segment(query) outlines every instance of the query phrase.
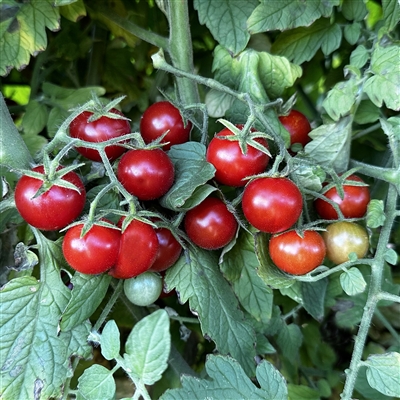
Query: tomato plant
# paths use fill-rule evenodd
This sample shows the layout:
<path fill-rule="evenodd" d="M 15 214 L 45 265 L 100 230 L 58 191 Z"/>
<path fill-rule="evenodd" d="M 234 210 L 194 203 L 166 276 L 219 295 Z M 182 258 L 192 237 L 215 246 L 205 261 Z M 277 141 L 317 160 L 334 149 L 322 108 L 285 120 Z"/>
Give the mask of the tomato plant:
<path fill-rule="evenodd" d="M 303 275 L 313 270 L 323 262 L 326 252 L 326 247 L 323 239 L 318 232 L 309 230 L 299 233 L 293 230 L 273 236 L 269 242 L 269 252 L 272 260 L 278 268 L 288 273 L 296 275 Z"/>
<path fill-rule="evenodd" d="M 228 128 L 223 128 L 210 142 L 207 149 L 206 157 L 207 161 L 214 165 L 216 169 L 215 178 L 217 182 L 226 185 L 239 187 L 243 186 L 247 183 L 245 178 L 264 172 L 269 162 L 269 156 L 261 151 L 251 146 L 247 146 L 247 152 L 243 154 L 238 141 L 233 139 L 233 141 L 220 138 L 234 135 Z M 255 141 L 268 149 L 268 144 L 266 140 L 262 138 L 256 138 Z M 243 125 L 238 125 L 239 130 L 243 128 Z"/>
<path fill-rule="evenodd" d="M 187 142 L 189 138 L 192 127 L 192 123 L 189 121 L 185 124 L 179 110 L 174 105 L 167 101 L 160 101 L 147 108 L 141 117 L 140 124 L 140 133 L 146 143 L 150 143 L 158 138 L 167 132 L 161 142 L 166 144 L 163 147 L 164 150 L 169 150 L 171 146 Z"/>
<path fill-rule="evenodd" d="M 89 118 L 93 116 L 93 113 L 88 111 L 84 111 L 73 120 L 70 125 L 69 130 L 71 137 L 94 143 L 101 142 L 127 134 L 131 132 L 129 121 L 125 119 L 119 119 L 108 116 L 103 116 L 93 121 L 89 122 Z M 127 148 L 117 145 L 110 145 L 105 148 L 105 153 L 109 160 L 115 160 L 125 152 Z M 101 156 L 97 150 L 83 147 L 77 147 L 76 150 L 85 157 L 94 161 L 102 161 Z M 113 107 L 109 113 L 124 117 L 123 113 Z"/>
<path fill-rule="evenodd" d="M 186 213 L 184 224 L 185 230 L 190 239 L 198 246 L 205 249 L 217 249 L 226 246 L 234 237 L 236 233 L 238 225 L 234 215 L 228 209 L 225 203 L 220 199 L 212 197 L 208 197 L 198 205 Z"/>
<path fill-rule="evenodd" d="M 302 211 L 303 202 L 301 193 L 298 188 L 293 182 L 286 178 L 258 178 L 250 182 L 245 188 L 243 193 L 242 206 L 244 215 L 249 222 L 256 228 L 264 232 L 273 233 L 281 232 L 290 228 L 298 219 Z"/>
<path fill-rule="evenodd" d="M 349 260 L 349 255 L 354 252 L 358 258 L 362 258 L 367 254 L 369 247 L 369 238 L 366 230 L 358 224 L 352 222 L 340 221 L 328 225 L 326 229 L 322 234 L 326 245 L 327 252 L 326 257 L 336 264 L 340 264 Z"/>
<path fill-rule="evenodd" d="M 144 272 L 139 275 L 135 277 L 128 279 L 124 280 L 124 292 L 129 301 L 134 304 L 140 306 L 148 306 L 155 302 L 159 297 L 162 291 L 162 280 L 161 276 L 153 272 Z"/>
<path fill-rule="evenodd" d="M 292 109 L 287 115 L 283 115 L 279 116 L 279 119 L 282 124 L 289 133 L 290 135 L 290 144 L 292 145 L 298 143 L 304 147 L 311 139 L 308 134 L 311 130 L 311 126 L 307 118 L 304 114 L 299 111 Z"/>
<path fill-rule="evenodd" d="M 160 197 L 166 193 L 172 185 L 174 180 L 174 167 L 172 162 L 166 153 L 160 149 L 138 149 L 128 151 L 121 159 L 118 165 L 117 175 L 119 180 L 129 193 L 134 195 L 141 200 L 152 200 Z"/>
<path fill-rule="evenodd" d="M 114 266 L 109 270 L 109 274 L 115 278 L 124 279 L 129 279 L 141 274 L 146 271 L 149 270 L 156 258 L 159 246 L 158 239 L 155 231 L 152 226 L 141 221 L 137 220 L 132 220 L 121 235 L 120 248 L 117 260 Z M 118 222 L 120 226 L 123 219 Z"/>
<path fill-rule="evenodd" d="M 334 202 L 338 205 L 345 218 L 361 218 L 366 214 L 368 205 L 370 200 L 370 194 L 368 186 L 353 186 L 345 182 L 343 186 L 344 196 L 345 197 L 341 198 L 335 186 L 323 193 L 325 197 Z M 317 198 L 314 202 L 316 210 L 321 217 L 325 219 L 332 220 L 337 219 L 338 217 L 337 213 L 331 204 L 321 198 Z M 355 175 L 351 175 L 345 180 L 348 180 L 365 183 L 360 177 Z"/>
<path fill-rule="evenodd" d="M 77 271 L 86 274 L 100 274 L 105 272 L 115 265 L 119 253 L 121 233 L 118 229 L 97 225 L 93 225 L 86 234 L 82 237 L 82 230 L 85 224 L 81 223 L 72 227 L 67 231 L 63 240 L 62 247 L 63 255 L 70 266 Z"/>
<path fill-rule="evenodd" d="M 160 272 L 166 270 L 176 262 L 180 256 L 182 252 L 182 247 L 176 239 L 170 230 L 166 228 L 157 228 L 155 230 L 158 240 L 159 246 L 156 258 L 151 267 L 151 271 L 156 271 Z"/>
<path fill-rule="evenodd" d="M 46 181 L 46 177 L 43 175 L 43 180 L 26 175 L 22 176 L 15 188 L 15 203 L 19 212 L 26 222 L 35 227 L 42 230 L 58 230 L 63 228 L 75 220 L 81 213 L 85 204 L 86 194 L 85 188 L 82 181 L 76 173 L 72 171 L 64 175 L 61 179 L 76 186 L 77 190 L 65 187 L 59 186 Z M 44 174 L 44 167 L 41 165 L 31 170 L 38 173 Z M 41 189 L 45 191 L 40 194 L 37 192 Z M 58 170 L 63 169 L 59 166 Z"/>

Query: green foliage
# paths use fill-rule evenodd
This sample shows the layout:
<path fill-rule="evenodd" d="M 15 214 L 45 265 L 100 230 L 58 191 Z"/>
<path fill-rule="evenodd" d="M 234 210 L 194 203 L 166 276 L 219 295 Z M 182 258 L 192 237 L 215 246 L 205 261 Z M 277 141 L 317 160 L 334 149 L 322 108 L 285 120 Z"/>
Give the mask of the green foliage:
<path fill-rule="evenodd" d="M 205 366 L 208 376 L 212 379 L 199 379 L 191 377 L 182 377 L 182 389 L 168 390 L 161 398 L 162 400 L 175 399 L 203 399 L 213 397 L 220 399 L 237 399 L 248 398 L 255 399 L 278 398 L 283 400 L 288 398 L 285 382 L 282 376 L 269 362 L 265 361 L 258 365 L 256 371 L 256 375 L 260 388 L 256 387 L 246 375 L 238 362 L 230 357 L 216 356 L 209 355 Z"/>

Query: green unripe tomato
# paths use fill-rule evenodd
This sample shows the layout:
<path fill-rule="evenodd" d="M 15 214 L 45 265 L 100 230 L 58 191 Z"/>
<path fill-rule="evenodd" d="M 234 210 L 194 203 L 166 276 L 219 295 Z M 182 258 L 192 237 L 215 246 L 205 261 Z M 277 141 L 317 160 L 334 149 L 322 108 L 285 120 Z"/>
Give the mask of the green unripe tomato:
<path fill-rule="evenodd" d="M 147 306 L 155 302 L 159 297 L 162 291 L 162 285 L 163 287 L 162 279 L 160 275 L 152 272 L 145 272 L 133 278 L 127 279 L 124 282 L 124 293 L 131 303 L 140 306 Z"/>
<path fill-rule="evenodd" d="M 329 225 L 328 224 L 326 231 L 322 232 L 322 235 L 326 245 L 326 257 L 336 264 L 340 264 L 348 261 L 350 253 L 355 253 L 359 259 L 360 258 L 364 257 L 367 253 L 369 246 L 369 240 L 367 232 L 364 227 L 352 222 L 340 221 Z"/>

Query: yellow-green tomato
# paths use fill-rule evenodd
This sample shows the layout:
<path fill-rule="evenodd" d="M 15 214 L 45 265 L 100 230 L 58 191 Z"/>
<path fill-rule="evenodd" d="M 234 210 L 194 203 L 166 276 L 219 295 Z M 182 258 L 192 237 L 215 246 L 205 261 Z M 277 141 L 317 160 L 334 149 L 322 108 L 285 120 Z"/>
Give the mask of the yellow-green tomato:
<path fill-rule="evenodd" d="M 352 222 L 340 221 L 329 225 L 328 226 L 325 232 L 321 232 L 326 245 L 326 257 L 334 263 L 339 264 L 343 263 L 349 260 L 350 253 L 355 253 L 359 259 L 365 256 L 369 247 L 369 240 L 367 232 L 364 227 Z"/>
<path fill-rule="evenodd" d="M 161 276 L 159 274 L 151 272 L 145 272 L 133 278 L 127 279 L 124 282 L 124 292 L 127 298 L 134 304 L 140 306 L 147 306 L 155 302 L 159 297 L 162 291 L 162 285 L 163 285 Z"/>

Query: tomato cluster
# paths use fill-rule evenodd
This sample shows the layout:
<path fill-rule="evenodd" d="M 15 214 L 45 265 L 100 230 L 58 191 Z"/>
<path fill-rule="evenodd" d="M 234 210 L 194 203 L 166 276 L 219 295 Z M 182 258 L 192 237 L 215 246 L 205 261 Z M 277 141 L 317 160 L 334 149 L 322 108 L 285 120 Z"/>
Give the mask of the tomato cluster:
<path fill-rule="evenodd" d="M 205 158 L 215 168 L 214 183 L 216 191 L 187 210 L 180 227 L 169 225 L 157 200 L 168 192 L 175 183 L 175 167 L 168 154 L 171 147 L 184 143 L 190 139 L 192 123 L 183 119 L 179 110 L 169 102 L 163 101 L 150 106 L 143 114 L 140 121 L 140 140 L 114 140 L 131 132 L 130 124 L 121 112 L 113 108 L 100 118 L 94 118 L 94 112 L 86 111 L 77 116 L 70 125 L 69 134 L 75 141 L 76 149 L 83 157 L 96 162 L 110 161 L 124 197 L 131 196 L 138 208 L 149 213 L 138 213 L 130 207 L 116 224 L 104 219 L 74 222 L 81 214 L 85 204 L 86 192 L 81 178 L 71 170 L 55 179 L 48 174 L 44 166 L 38 166 L 19 180 L 15 192 L 16 207 L 27 222 L 40 230 L 59 230 L 71 224 L 63 239 L 63 253 L 68 264 L 77 271 L 86 274 L 108 273 L 115 278 L 125 279 L 125 293 L 136 304 L 144 304 L 132 291 L 143 281 L 160 295 L 162 279 L 158 274 L 175 264 L 181 255 L 185 242 L 209 250 L 221 249 L 234 240 L 240 229 L 256 230 L 270 235 L 268 249 L 271 260 L 282 271 L 295 275 L 306 274 L 322 264 L 326 257 L 336 264 L 346 262 L 353 252 L 359 257 L 364 257 L 368 249 L 368 235 L 362 226 L 342 219 L 363 218 L 371 197 L 368 188 L 360 178 L 354 174 L 347 177 L 340 188 L 327 183 L 318 197 L 314 201 L 312 213 L 329 223 L 322 235 L 312 228 L 302 228 L 303 207 L 309 207 L 304 194 L 294 181 L 285 176 L 267 172 L 271 158 L 269 137 L 253 128 L 246 128 L 242 125 L 225 127 L 210 140 Z M 289 114 L 278 117 L 290 135 L 291 155 L 295 154 L 297 143 L 304 147 L 311 140 L 308 134 L 312 128 L 303 113 L 293 110 Z M 110 141 L 100 150 L 91 144 Z M 230 200 L 233 192 L 240 196 Z"/>

